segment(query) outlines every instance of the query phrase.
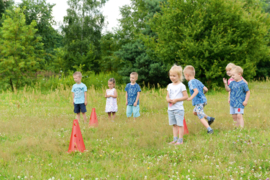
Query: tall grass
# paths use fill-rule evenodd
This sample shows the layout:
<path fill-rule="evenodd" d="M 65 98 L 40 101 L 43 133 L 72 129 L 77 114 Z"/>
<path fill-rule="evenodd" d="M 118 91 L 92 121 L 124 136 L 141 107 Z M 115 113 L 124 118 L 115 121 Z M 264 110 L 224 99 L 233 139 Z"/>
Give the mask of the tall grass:
<path fill-rule="evenodd" d="M 70 88 L 59 87 L 55 90 L 50 90 L 46 93 L 42 93 L 41 89 L 26 89 L 14 92 L 3 92 L 0 96 L 0 175 L 0 179 L 110 179 L 250 179 L 265 179 L 270 177 L 270 144 L 269 140 L 270 134 L 269 110 L 270 104 L 269 83 L 263 82 L 255 82 L 250 84 L 251 90 L 251 97 L 245 111 L 245 128 L 241 130 L 234 128 L 233 121 L 229 113 L 229 106 L 227 102 L 228 93 L 224 92 L 217 92 L 207 96 L 208 104 L 205 109 L 206 113 L 217 118 L 212 127 L 216 133 L 208 135 L 205 128 L 201 125 L 197 117 L 192 114 L 193 107 L 190 102 L 184 102 L 185 116 L 190 133 L 184 137 L 184 144 L 180 146 L 172 146 L 167 144 L 172 140 L 172 128 L 168 124 L 167 105 L 165 101 L 166 89 L 143 90 L 140 97 L 141 117 L 135 122 L 131 120 L 127 121 L 125 114 L 125 93 L 122 89 L 118 89 L 118 100 L 119 110 L 114 124 L 108 120 L 105 111 L 105 87 L 96 89 L 92 85 L 88 91 L 88 97 L 87 116 L 90 117 L 91 108 L 96 108 L 99 122 L 99 128 L 89 128 L 87 124 L 80 123 L 82 133 L 87 151 L 83 153 L 67 153 L 74 116 Z"/>

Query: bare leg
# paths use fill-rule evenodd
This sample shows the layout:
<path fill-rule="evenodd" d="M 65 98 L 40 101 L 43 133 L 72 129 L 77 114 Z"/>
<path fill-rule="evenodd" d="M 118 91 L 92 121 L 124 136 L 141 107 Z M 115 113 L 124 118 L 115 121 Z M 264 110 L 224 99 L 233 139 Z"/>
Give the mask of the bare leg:
<path fill-rule="evenodd" d="M 177 125 L 173 125 L 173 137 L 177 137 L 178 135 L 178 126 Z"/>
<path fill-rule="evenodd" d="M 111 112 L 108 112 L 108 117 L 110 121 L 111 119 Z"/>
<path fill-rule="evenodd" d="M 82 113 L 84 120 L 85 124 L 87 122 L 86 119 L 86 113 Z"/>
<path fill-rule="evenodd" d="M 77 113 L 77 119 L 79 123 L 80 121 L 80 113 Z"/>
<path fill-rule="evenodd" d="M 200 118 L 201 123 L 207 128 L 210 127 L 207 120 L 204 119 L 206 118 L 202 118 L 201 120 Z"/>
<path fill-rule="evenodd" d="M 239 124 L 237 120 L 237 114 L 232 114 L 232 117 L 235 123 L 235 127 L 236 125 L 238 128 Z"/>
<path fill-rule="evenodd" d="M 184 129 L 183 126 L 178 126 L 179 138 L 183 138 L 184 133 Z"/>
<path fill-rule="evenodd" d="M 244 120 L 242 114 L 237 114 L 237 121 L 240 127 L 243 128 L 244 126 Z"/>
<path fill-rule="evenodd" d="M 112 119 L 113 123 L 116 115 L 116 112 L 112 112 Z"/>

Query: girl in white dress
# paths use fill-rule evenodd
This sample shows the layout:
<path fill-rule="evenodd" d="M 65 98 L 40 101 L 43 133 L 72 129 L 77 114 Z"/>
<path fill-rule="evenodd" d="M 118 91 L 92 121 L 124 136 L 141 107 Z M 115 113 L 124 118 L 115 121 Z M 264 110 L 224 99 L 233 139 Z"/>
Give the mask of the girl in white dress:
<path fill-rule="evenodd" d="M 109 119 L 113 121 L 114 123 L 115 115 L 118 109 L 117 102 L 117 92 L 115 88 L 114 89 L 115 85 L 115 80 L 114 78 L 110 78 L 108 82 L 108 85 L 109 89 L 107 89 L 105 95 L 106 101 L 106 105 L 105 112 L 109 114 L 108 115 Z"/>

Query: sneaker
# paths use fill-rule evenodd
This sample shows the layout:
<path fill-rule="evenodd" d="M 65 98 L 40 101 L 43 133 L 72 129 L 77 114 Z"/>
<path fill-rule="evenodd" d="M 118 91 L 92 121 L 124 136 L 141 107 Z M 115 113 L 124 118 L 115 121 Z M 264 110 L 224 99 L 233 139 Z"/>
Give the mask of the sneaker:
<path fill-rule="evenodd" d="M 183 142 L 179 143 L 180 142 L 177 142 L 173 145 L 179 145 L 183 144 Z"/>
<path fill-rule="evenodd" d="M 206 132 L 209 134 L 213 134 L 215 132 L 212 130 Z"/>
<path fill-rule="evenodd" d="M 215 118 L 214 117 L 210 117 L 210 120 L 208 122 L 209 126 L 214 122 Z"/>
<path fill-rule="evenodd" d="M 168 144 L 174 144 L 178 141 L 173 141 Z"/>

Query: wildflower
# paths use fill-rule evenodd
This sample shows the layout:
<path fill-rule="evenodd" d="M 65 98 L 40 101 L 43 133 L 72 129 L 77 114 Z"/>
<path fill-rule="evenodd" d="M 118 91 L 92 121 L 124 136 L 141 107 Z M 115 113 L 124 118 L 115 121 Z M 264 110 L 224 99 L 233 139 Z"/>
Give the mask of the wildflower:
<path fill-rule="evenodd" d="M 17 177 L 20 179 L 20 176 Z"/>
<path fill-rule="evenodd" d="M 149 169 L 150 169 L 150 167 L 146 168 Z"/>

